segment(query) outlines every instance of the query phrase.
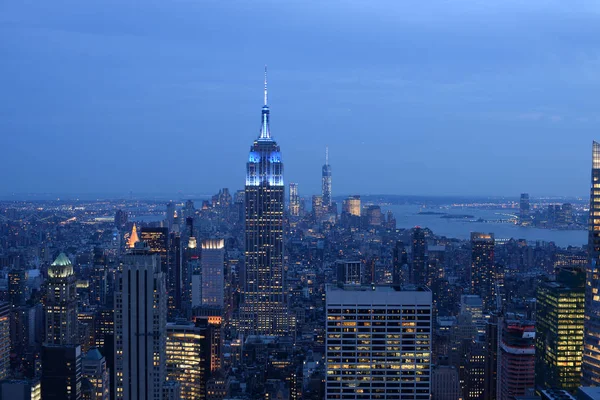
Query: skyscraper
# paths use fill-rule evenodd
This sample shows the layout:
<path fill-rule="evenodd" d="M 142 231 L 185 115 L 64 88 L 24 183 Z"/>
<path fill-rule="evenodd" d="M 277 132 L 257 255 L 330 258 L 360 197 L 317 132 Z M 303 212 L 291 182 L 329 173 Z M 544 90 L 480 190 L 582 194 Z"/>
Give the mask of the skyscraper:
<path fill-rule="evenodd" d="M 332 189 L 332 176 L 331 167 L 329 164 L 328 147 L 326 147 L 326 155 L 325 159 L 326 159 L 325 163 L 322 168 L 322 200 L 324 209 L 329 213 L 332 203 L 331 195 Z"/>
<path fill-rule="evenodd" d="M 412 259 L 410 273 L 410 282 L 417 285 L 425 285 L 427 280 L 426 265 L 426 243 L 424 230 L 417 226 L 413 229 L 412 238 Z"/>
<path fill-rule="evenodd" d="M 494 257 L 495 243 L 493 233 L 488 234 L 473 232 L 471 234 L 471 290 L 472 294 L 479 295 L 483 301 L 483 306 L 485 311 L 494 310 L 496 307 L 495 294 L 496 290 L 495 285 L 495 270 Z"/>
<path fill-rule="evenodd" d="M 426 400 L 430 399 L 431 371 L 431 354 L 432 300 L 431 292 L 424 286 L 413 290 L 405 290 L 399 287 L 347 285 L 342 287 L 328 285 L 326 292 L 326 311 L 327 315 L 326 336 L 326 399 L 419 399 Z"/>
<path fill-rule="evenodd" d="M 536 301 L 536 350 L 535 383 L 537 388 L 557 388 L 574 392 L 580 384 L 582 363 L 585 295 L 585 269 L 570 267 L 564 267 L 557 270 L 556 281 L 541 282 L 537 288 Z"/>
<path fill-rule="evenodd" d="M 289 194 L 290 196 L 289 201 L 290 207 L 289 205 L 289 210 L 290 216 L 292 216 L 296 217 L 300 215 L 300 199 L 298 193 L 298 184 L 296 183 L 290 183 L 289 186 Z"/>
<path fill-rule="evenodd" d="M 522 193 L 520 197 L 520 207 L 519 222 L 523 225 L 527 225 L 531 222 L 530 219 L 530 207 L 529 194 L 527 193 Z"/>
<path fill-rule="evenodd" d="M 41 398 L 44 400 L 81 400 L 82 363 L 81 354 L 81 347 L 78 345 L 58 345 L 50 344 L 43 346 L 41 356 L 42 363 L 41 386 Z"/>
<path fill-rule="evenodd" d="M 10 352 L 11 348 L 10 331 L 10 319 L 11 307 L 9 303 L 5 302 L 1 302 L 0 305 L 0 380 L 8 377 L 10 370 Z"/>
<path fill-rule="evenodd" d="M 16 268 L 9 271 L 8 276 L 8 289 L 9 301 L 13 307 L 21 306 L 24 305 L 27 299 L 26 292 L 27 270 Z"/>
<path fill-rule="evenodd" d="M 48 281 L 45 306 L 46 318 L 46 344 L 64 345 L 77 343 L 77 318 L 76 309 L 77 305 L 76 288 L 76 279 L 71 261 L 64 253 L 60 254 L 48 269 Z"/>
<path fill-rule="evenodd" d="M 93 346 L 82 359 L 82 372 L 84 380 L 87 380 L 91 385 L 91 390 L 92 394 L 91 399 L 96 400 L 108 400 L 110 397 L 109 378 L 105 359 L 97 348 Z"/>
<path fill-rule="evenodd" d="M 223 239 L 207 239 L 202 241 L 201 266 L 202 276 L 201 303 L 203 307 L 208 307 L 222 309 L 224 305 L 224 258 L 225 252 Z"/>
<path fill-rule="evenodd" d="M 205 395 L 205 386 L 210 373 L 210 334 L 206 331 L 210 328 L 197 326 L 192 322 L 177 322 L 167 324 L 166 360 L 167 376 L 167 380 L 179 382 L 181 386 L 181 398 L 187 400 L 202 399 Z"/>
<path fill-rule="evenodd" d="M 589 234 L 588 239 L 589 263 L 586 276 L 584 342 L 582 372 L 582 386 L 600 386 L 600 260 L 600 143 L 594 141 L 592 152 L 592 167 L 590 197 Z"/>
<path fill-rule="evenodd" d="M 248 321 L 244 330 L 250 333 L 261 334 L 285 334 L 288 330 L 288 321 L 286 297 L 284 292 L 283 239 L 284 188 L 283 171 L 280 148 L 271 136 L 269 121 L 270 112 L 267 102 L 267 82 L 265 71 L 264 105 L 262 109 L 262 122 L 259 136 L 251 147 L 246 171 L 245 200 L 245 259 L 246 277 L 243 303 L 241 310 L 244 321 Z"/>
<path fill-rule="evenodd" d="M 535 340 L 535 328 L 534 323 L 530 321 L 512 320 L 504 320 L 502 327 L 498 353 L 498 374 L 499 400 L 510 400 L 526 394 L 527 390 L 534 388 Z"/>
<path fill-rule="evenodd" d="M 115 291 L 115 352 L 114 389 L 115 399 L 120 400 L 162 399 L 162 391 L 165 380 L 165 360 L 167 299 L 165 279 L 160 267 L 160 259 L 158 254 L 152 254 L 144 242 L 138 242 L 135 248 L 130 250 L 130 253 L 124 256 Z"/>

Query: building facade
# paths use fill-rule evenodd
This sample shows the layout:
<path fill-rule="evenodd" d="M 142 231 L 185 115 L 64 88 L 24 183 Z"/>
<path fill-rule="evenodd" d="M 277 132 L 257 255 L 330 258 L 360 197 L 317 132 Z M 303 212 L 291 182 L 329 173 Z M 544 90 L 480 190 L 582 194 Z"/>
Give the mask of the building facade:
<path fill-rule="evenodd" d="M 580 386 L 583 348 L 585 311 L 585 270 L 581 268 L 566 267 L 558 269 L 556 281 L 541 282 L 537 288 L 536 299 L 536 353 L 535 376 L 536 389 L 553 388 L 574 391 Z"/>
<path fill-rule="evenodd" d="M 225 248 L 223 239 L 207 239 L 202 241 L 201 266 L 201 305 L 204 307 L 209 307 L 223 309 L 224 305 L 224 264 Z"/>
<path fill-rule="evenodd" d="M 159 254 L 152 254 L 144 242 L 140 242 L 124 256 L 115 291 L 115 348 L 114 395 L 117 400 L 161 399 L 163 385 L 166 377 L 165 364 L 167 301 L 165 278 L 160 266 Z"/>
<path fill-rule="evenodd" d="M 535 327 L 532 321 L 504 320 L 502 324 L 501 336 L 499 344 L 498 357 L 499 370 L 498 371 L 498 400 L 511 400 L 519 396 L 524 396 L 530 390 L 534 388 L 535 374 Z"/>
<path fill-rule="evenodd" d="M 600 143 L 594 141 L 592 152 L 592 165 L 590 197 L 589 233 L 588 240 L 589 262 L 586 277 L 584 345 L 582 371 L 582 386 L 600 386 L 600 260 Z"/>
<path fill-rule="evenodd" d="M 471 290 L 472 294 L 479 295 L 483 301 L 484 310 L 487 311 L 496 309 L 495 267 L 494 260 L 495 243 L 493 233 L 485 234 L 486 233 L 471 232 Z"/>
<path fill-rule="evenodd" d="M 332 174 L 331 167 L 329 163 L 328 148 L 326 148 L 326 159 L 325 163 L 322 168 L 322 200 L 323 208 L 329 212 L 332 204 Z"/>
<path fill-rule="evenodd" d="M 340 287 L 329 285 L 326 291 L 327 324 L 326 329 L 326 399 L 414 399 L 429 400 L 431 390 L 432 294 L 426 287 L 405 289 L 399 287 L 367 285 L 363 286 L 349 285 Z"/>

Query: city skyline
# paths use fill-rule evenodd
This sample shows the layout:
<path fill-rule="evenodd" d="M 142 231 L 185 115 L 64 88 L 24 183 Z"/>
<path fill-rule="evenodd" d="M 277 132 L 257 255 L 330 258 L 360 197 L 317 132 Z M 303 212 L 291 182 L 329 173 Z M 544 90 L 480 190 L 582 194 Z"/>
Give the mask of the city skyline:
<path fill-rule="evenodd" d="M 42 5 L 2 4 L 0 55 L 5 59 L 0 82 L 8 95 L 1 104 L 0 130 L 9 132 L 7 145 L 11 150 L 3 160 L 5 169 L 26 160 L 4 183 L 3 193 L 63 193 L 195 192 L 223 186 L 235 188 L 243 186 L 243 171 L 230 167 L 244 157 L 246 142 L 255 136 L 253 121 L 262 64 L 270 64 L 273 97 L 277 118 L 273 121 L 281 146 L 295 150 L 287 154 L 287 180 L 299 183 L 300 193 L 318 193 L 323 148 L 329 145 L 335 177 L 335 193 L 421 194 L 426 195 L 509 195 L 522 192 L 544 195 L 585 195 L 588 160 L 581 157 L 592 140 L 598 121 L 591 98 L 597 85 L 594 51 L 588 40 L 598 31 L 595 3 L 584 1 L 563 20 L 565 6 L 557 2 L 546 6 L 542 14 L 536 5 L 511 3 L 487 8 L 464 2 L 451 7 L 443 2 L 419 7 L 399 6 L 381 2 L 369 9 L 352 3 L 340 8 L 308 2 L 304 10 L 293 4 L 256 3 L 255 8 L 241 2 L 235 9 L 212 3 L 153 3 L 154 8 L 135 9 L 130 2 L 111 2 L 116 13 L 104 13 L 107 3 L 78 4 L 62 0 L 49 7 Z M 139 164 L 147 154 L 196 174 L 172 174 L 157 169 L 158 180 L 131 179 L 116 158 Z M 214 35 L 226 20 L 236 22 L 242 34 Z M 450 177 L 430 186 L 440 170 Z M 335 15 L 339 17 L 330 29 L 321 23 Z M 31 67 L 45 66 L 42 74 L 31 76 Z M 304 59 L 288 48 L 299 48 L 310 56 Z M 535 14 L 535 29 L 525 28 Z M 553 31 L 562 34 L 563 40 L 551 39 Z M 260 17 L 264 24 L 247 23 Z M 559 138 L 573 137 L 566 145 Z M 346 42 L 356 44 L 351 52 Z"/>

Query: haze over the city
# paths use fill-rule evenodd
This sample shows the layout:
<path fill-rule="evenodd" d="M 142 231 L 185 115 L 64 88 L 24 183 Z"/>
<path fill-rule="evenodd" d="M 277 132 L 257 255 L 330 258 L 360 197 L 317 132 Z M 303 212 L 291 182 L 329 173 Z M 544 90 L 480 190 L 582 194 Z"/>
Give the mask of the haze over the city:
<path fill-rule="evenodd" d="M 598 112 L 600 7 L 596 1 L 559 2 L 389 1 L 292 1 L 146 1 L 142 4 L 128 0 L 79 1 L 57 0 L 49 2 L 1 2 L 0 9 L 0 130 L 2 138 L 2 193 L 143 193 L 212 192 L 221 187 L 243 188 L 249 145 L 259 134 L 264 64 L 268 64 L 272 135 L 281 146 L 286 182 L 298 182 L 301 195 L 320 192 L 320 170 L 328 144 L 333 172 L 333 194 L 374 193 L 440 195 L 519 195 L 585 195 L 589 188 L 592 139 L 600 139 L 600 116 Z"/>

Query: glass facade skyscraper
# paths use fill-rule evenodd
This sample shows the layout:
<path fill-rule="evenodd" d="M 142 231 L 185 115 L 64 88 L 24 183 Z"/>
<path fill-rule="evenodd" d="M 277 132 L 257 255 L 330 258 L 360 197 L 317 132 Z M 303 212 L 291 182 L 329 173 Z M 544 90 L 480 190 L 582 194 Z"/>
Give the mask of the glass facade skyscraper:
<path fill-rule="evenodd" d="M 284 195 L 283 166 L 280 149 L 271 136 L 269 122 L 270 112 L 267 101 L 266 70 L 265 73 L 265 91 L 260 134 L 251 147 L 246 171 L 245 200 L 245 257 L 246 277 L 243 304 L 241 308 L 242 328 L 247 334 L 278 335 L 288 333 L 288 321 L 286 297 L 284 292 L 283 239 Z"/>
<path fill-rule="evenodd" d="M 600 275 L 599 269 L 600 265 L 600 143 L 593 141 L 592 166 L 590 197 L 589 232 L 588 240 L 589 262 L 586 275 L 585 306 L 584 341 L 582 373 L 582 385 L 587 386 L 595 386 L 600 385 Z"/>

